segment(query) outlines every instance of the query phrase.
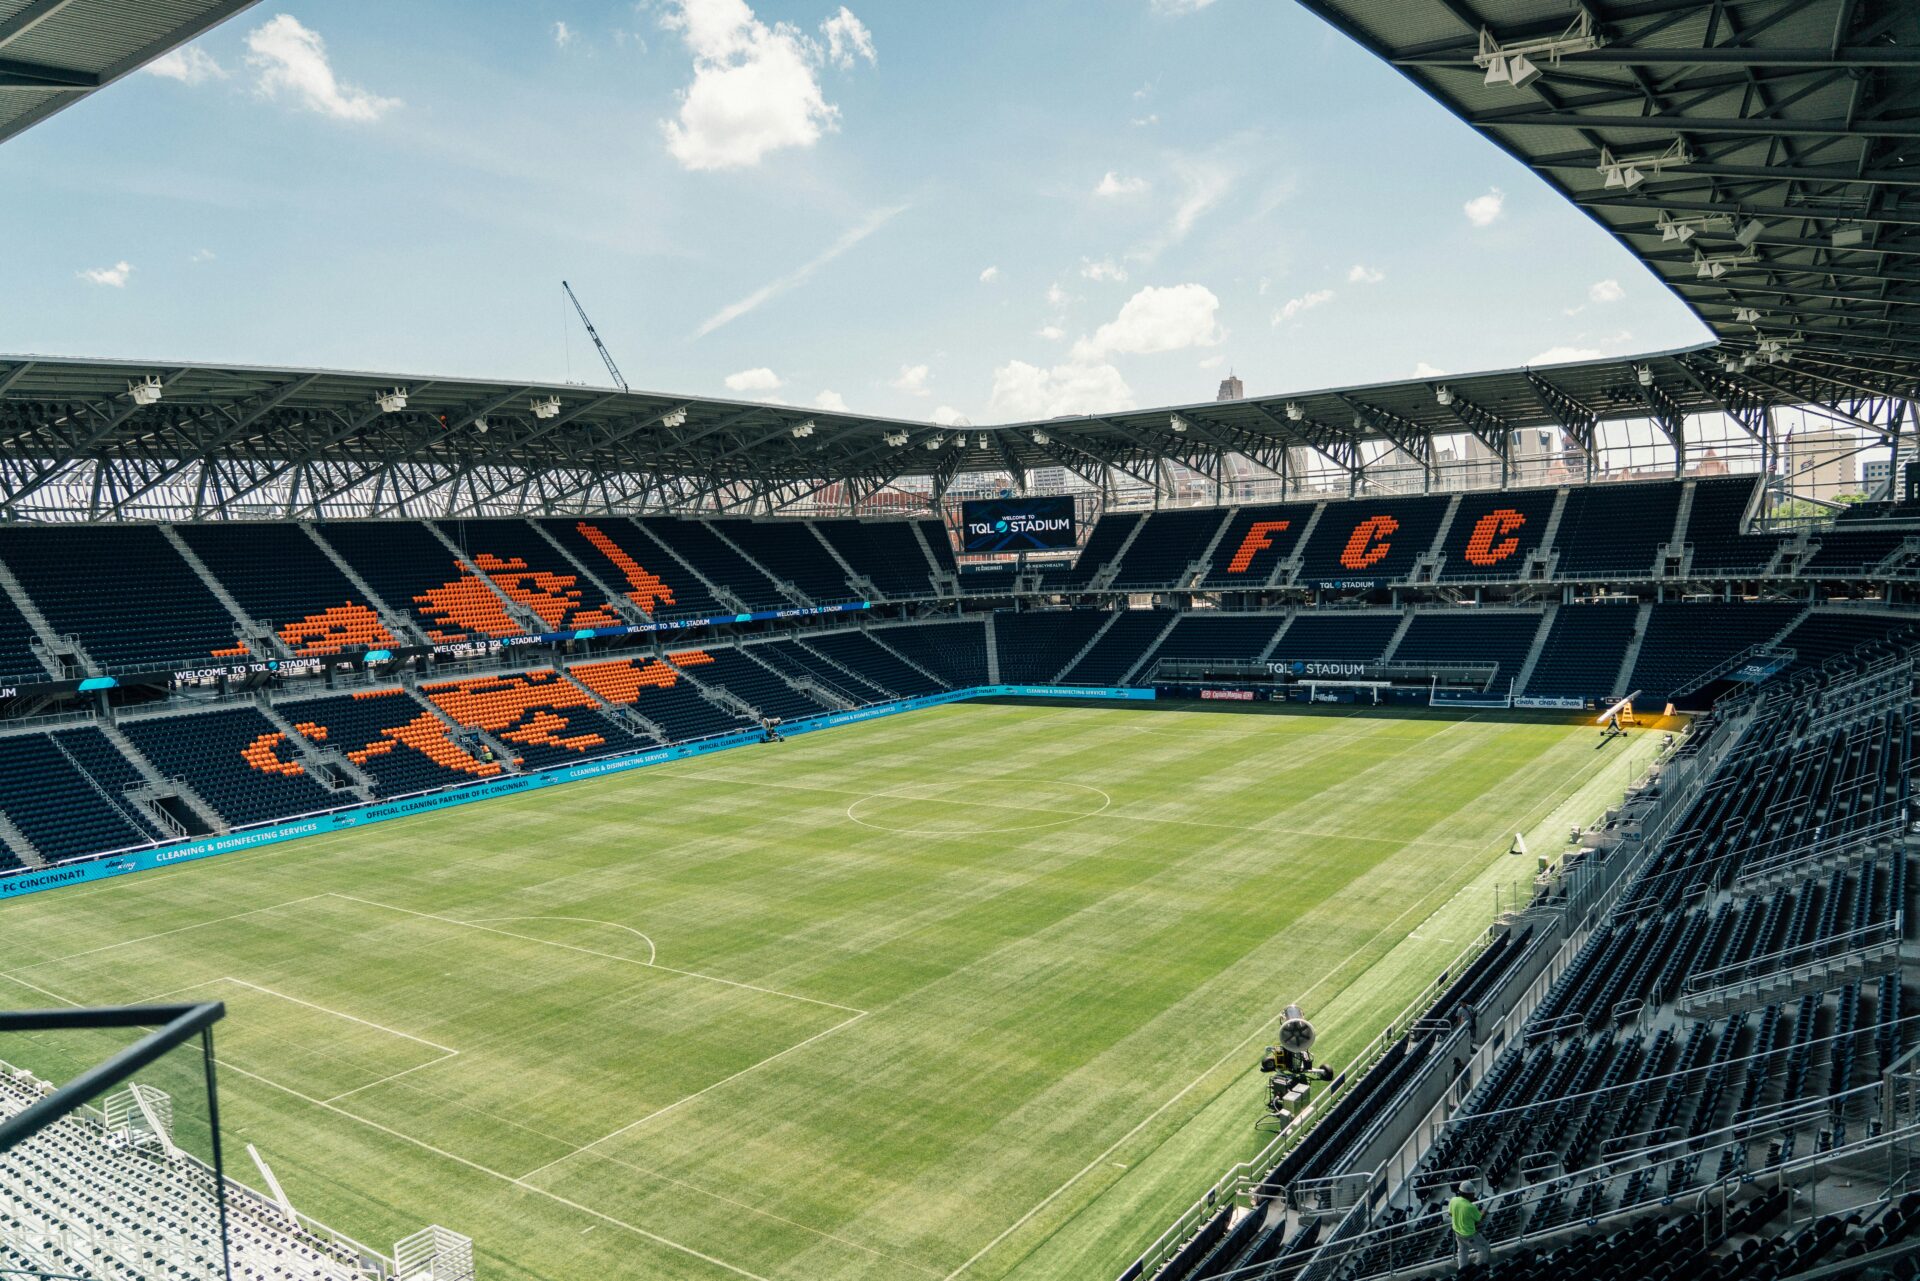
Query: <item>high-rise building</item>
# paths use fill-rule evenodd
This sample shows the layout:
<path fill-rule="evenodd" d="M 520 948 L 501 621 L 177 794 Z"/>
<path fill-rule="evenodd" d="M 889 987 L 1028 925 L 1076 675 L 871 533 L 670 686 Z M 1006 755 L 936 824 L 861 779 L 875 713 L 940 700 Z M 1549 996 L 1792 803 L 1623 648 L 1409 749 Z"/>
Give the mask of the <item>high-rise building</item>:
<path fill-rule="evenodd" d="M 1229 377 L 1220 382 L 1216 398 L 1217 402 L 1237 401 L 1244 399 L 1244 384 L 1238 377 L 1230 373 Z"/>

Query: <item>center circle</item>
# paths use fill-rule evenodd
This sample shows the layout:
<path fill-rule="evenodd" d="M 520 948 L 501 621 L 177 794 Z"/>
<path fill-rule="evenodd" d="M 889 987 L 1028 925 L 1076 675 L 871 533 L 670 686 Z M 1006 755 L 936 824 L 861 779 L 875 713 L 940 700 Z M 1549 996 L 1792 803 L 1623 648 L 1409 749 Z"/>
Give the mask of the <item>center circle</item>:
<path fill-rule="evenodd" d="M 1036 830 L 1069 824 L 1105 811 L 1113 803 L 1109 793 L 1086 784 L 1049 780 L 1022 781 L 1004 798 L 975 799 L 953 793 L 964 789 L 996 786 L 1002 779 L 989 782 L 955 781 L 919 783 L 861 797 L 847 807 L 846 817 L 856 823 L 879 830 L 922 836 L 970 836 Z M 1063 802 L 1077 807 L 1070 813 L 1048 802 Z M 991 817 L 987 822 L 966 822 L 970 816 Z"/>

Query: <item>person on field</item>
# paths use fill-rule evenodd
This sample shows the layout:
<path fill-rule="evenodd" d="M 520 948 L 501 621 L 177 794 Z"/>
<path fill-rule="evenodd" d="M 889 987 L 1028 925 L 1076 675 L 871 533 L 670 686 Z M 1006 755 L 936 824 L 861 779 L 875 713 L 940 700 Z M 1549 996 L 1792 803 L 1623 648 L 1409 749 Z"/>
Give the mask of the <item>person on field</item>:
<path fill-rule="evenodd" d="M 1456 1195 L 1449 1201 L 1448 1210 L 1456 1246 L 1456 1266 L 1463 1271 L 1470 1262 L 1476 1259 L 1483 1264 L 1491 1265 L 1493 1261 L 1492 1250 L 1478 1229 L 1484 1213 L 1474 1200 L 1471 1185 L 1464 1182 L 1456 1187 Z"/>

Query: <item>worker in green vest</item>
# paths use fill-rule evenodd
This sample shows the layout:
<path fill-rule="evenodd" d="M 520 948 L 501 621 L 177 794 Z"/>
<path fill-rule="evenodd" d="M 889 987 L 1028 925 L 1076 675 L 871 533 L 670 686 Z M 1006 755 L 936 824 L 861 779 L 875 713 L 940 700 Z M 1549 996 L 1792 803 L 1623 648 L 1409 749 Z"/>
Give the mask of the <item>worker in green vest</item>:
<path fill-rule="evenodd" d="M 1457 1267 L 1463 1271 L 1473 1259 L 1490 1266 L 1493 1261 L 1492 1250 L 1478 1228 L 1485 1214 L 1474 1200 L 1471 1184 L 1463 1182 L 1456 1186 L 1456 1194 L 1449 1203 L 1448 1212 L 1455 1239 Z"/>

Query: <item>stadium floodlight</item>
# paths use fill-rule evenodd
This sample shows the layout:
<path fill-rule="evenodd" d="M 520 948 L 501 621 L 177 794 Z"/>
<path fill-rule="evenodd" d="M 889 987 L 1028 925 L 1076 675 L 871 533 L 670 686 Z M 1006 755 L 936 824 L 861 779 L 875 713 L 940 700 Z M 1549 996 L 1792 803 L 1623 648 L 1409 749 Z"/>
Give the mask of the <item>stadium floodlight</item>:
<path fill-rule="evenodd" d="M 942 438 L 938 436 L 934 436 L 927 439 L 924 444 L 924 448 L 931 452 L 938 451 L 943 448 L 944 442 Z"/>
<path fill-rule="evenodd" d="M 814 421 L 810 419 L 791 426 L 790 433 L 794 439 L 803 439 L 811 436 L 815 433 L 816 425 Z"/>
<path fill-rule="evenodd" d="M 1169 428 L 1174 434 L 1185 434 L 1189 429 L 1190 423 L 1177 413 L 1170 416 Z"/>
<path fill-rule="evenodd" d="M 1303 406 L 1296 402 L 1287 402 L 1284 408 L 1284 412 L 1290 421 L 1302 421 L 1306 416 L 1306 412 Z"/>
<path fill-rule="evenodd" d="M 1849 221 L 1836 224 L 1830 236 L 1831 244 L 1836 248 L 1849 248 L 1856 247 L 1864 243 L 1867 237 L 1866 229 L 1862 223 Z"/>
<path fill-rule="evenodd" d="M 1606 36 L 1594 33 L 1592 16 L 1584 8 L 1560 36 L 1502 45 L 1488 29 L 1482 26 L 1475 63 L 1485 71 L 1484 85 L 1510 84 L 1516 89 L 1524 88 L 1543 74 L 1538 62 L 1543 60 L 1555 66 L 1563 56 L 1598 49 L 1606 43 Z"/>
<path fill-rule="evenodd" d="M 989 447 L 989 438 L 986 432 L 979 432 L 975 438 L 977 447 L 984 450 Z M 964 445 L 965 434 L 963 432 L 961 438 Z"/>
<path fill-rule="evenodd" d="M 688 410 L 684 407 L 678 407 L 661 416 L 661 425 L 668 429 L 676 429 L 684 425 L 688 420 Z"/>
<path fill-rule="evenodd" d="M 1735 240 L 1743 246 L 1751 247 L 1766 230 L 1766 224 L 1759 219 L 1755 218 L 1744 222 L 1735 233 Z"/>
<path fill-rule="evenodd" d="M 376 396 L 376 405 L 382 413 L 396 413 L 405 409 L 408 402 L 408 395 L 406 389 L 397 387 Z"/>
<path fill-rule="evenodd" d="M 1037 445 L 1044 446 L 1051 443 L 1051 437 L 1045 432 L 1037 429 L 1031 432 L 1031 440 Z"/>
<path fill-rule="evenodd" d="M 1633 367 L 1638 384 L 1643 387 L 1653 387 L 1655 379 L 1653 369 L 1648 365 L 1641 365 Z"/>
<path fill-rule="evenodd" d="M 476 416 L 473 420 L 472 424 L 476 433 L 484 435 L 489 431 L 489 424 L 484 416 Z"/>
<path fill-rule="evenodd" d="M 157 376 L 149 375 L 142 379 L 128 384 L 128 394 L 136 406 L 145 407 L 156 403 L 162 398 L 163 390 L 162 384 Z"/>
<path fill-rule="evenodd" d="M 908 434 L 903 431 L 894 431 L 883 434 L 883 439 L 886 444 L 895 448 L 904 447 L 908 442 Z"/>
<path fill-rule="evenodd" d="M 550 419 L 556 417 L 561 411 L 561 404 L 558 398 L 554 396 L 550 396 L 530 402 L 530 411 L 536 419 Z"/>
<path fill-rule="evenodd" d="M 1733 220 L 1730 214 L 1709 214 L 1677 218 L 1662 210 L 1656 217 L 1655 226 L 1660 231 L 1663 242 L 1685 244 L 1701 231 L 1724 231 L 1732 229 Z"/>
<path fill-rule="evenodd" d="M 1758 255 L 1750 250 L 1714 255 L 1707 255 L 1695 250 L 1694 262 L 1697 279 L 1720 279 L 1731 268 L 1750 265 L 1758 261 Z"/>
<path fill-rule="evenodd" d="M 1435 396 L 1438 403 L 1442 406 L 1450 406 L 1454 403 L 1455 397 L 1451 387 L 1443 384 L 1435 388 Z"/>
<path fill-rule="evenodd" d="M 1741 307 L 1736 309 L 1734 318 L 1737 323 L 1755 324 L 1764 313 L 1757 309 L 1750 307 Z"/>
<path fill-rule="evenodd" d="M 1684 139 L 1676 140 L 1662 151 L 1630 156 L 1616 157 L 1606 145 L 1601 148 L 1600 160 L 1596 170 L 1604 178 L 1604 188 L 1633 190 L 1643 183 L 1649 174 L 1657 174 L 1670 167 L 1683 166 L 1692 163 L 1691 153 Z"/>

